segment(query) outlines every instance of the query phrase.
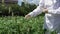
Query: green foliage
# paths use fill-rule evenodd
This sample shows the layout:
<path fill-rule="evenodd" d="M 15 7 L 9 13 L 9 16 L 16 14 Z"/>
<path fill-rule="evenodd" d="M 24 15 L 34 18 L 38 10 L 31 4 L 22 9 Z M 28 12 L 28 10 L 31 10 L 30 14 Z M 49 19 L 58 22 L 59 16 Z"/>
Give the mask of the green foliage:
<path fill-rule="evenodd" d="M 9 16 L 7 17 L 0 17 L 0 34 L 44 34 L 43 28 L 43 24 L 44 20 L 43 22 L 44 18 L 45 17 L 41 16 L 35 17 L 28 20 L 27 19 L 23 19 L 25 18 L 21 16 L 22 17 L 18 16 L 14 16 L 14 17 Z M 57 32 L 52 32 L 52 34 L 55 34 Z"/>
<path fill-rule="evenodd" d="M 8 13 L 8 7 L 7 7 L 4 5 L 0 5 L 0 11 L 4 12 L 7 11 Z"/>
<path fill-rule="evenodd" d="M 37 18 L 36 16 L 36 18 L 32 18 L 28 20 L 24 19 L 24 17 L 18 17 L 20 16 L 15 17 L 17 16 L 13 17 L 9 16 L 10 17 L 0 17 L 0 34 L 43 34 L 42 28 L 43 22 L 43 17 L 42 16 Z M 40 23 L 40 21 L 41 21 L 41 22 Z"/>

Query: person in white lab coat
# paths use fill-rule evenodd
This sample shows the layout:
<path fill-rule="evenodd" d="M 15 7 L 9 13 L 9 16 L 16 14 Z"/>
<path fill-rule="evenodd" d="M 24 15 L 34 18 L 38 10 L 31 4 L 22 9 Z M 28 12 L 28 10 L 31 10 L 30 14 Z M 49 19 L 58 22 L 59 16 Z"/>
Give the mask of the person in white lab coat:
<path fill-rule="evenodd" d="M 60 0 L 40 0 L 39 6 L 34 10 L 25 16 L 26 19 L 28 19 L 32 17 L 34 17 L 42 13 L 43 11 L 45 14 L 45 20 L 44 25 L 44 29 L 46 29 L 50 31 L 57 31 L 58 34 L 60 34 Z M 51 34 L 47 32 L 46 34 Z"/>

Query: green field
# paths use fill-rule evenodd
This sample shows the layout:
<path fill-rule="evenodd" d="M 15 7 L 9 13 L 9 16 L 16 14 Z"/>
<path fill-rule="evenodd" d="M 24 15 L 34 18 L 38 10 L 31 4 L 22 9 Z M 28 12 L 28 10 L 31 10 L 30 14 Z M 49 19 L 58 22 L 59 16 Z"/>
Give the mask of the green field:
<path fill-rule="evenodd" d="M 23 19 L 25 18 L 21 16 L 15 16 L 13 17 L 9 16 L 7 17 L 0 17 L 0 34 L 44 34 L 43 29 L 44 17 L 42 16 L 35 17 L 28 20 L 27 19 Z"/>

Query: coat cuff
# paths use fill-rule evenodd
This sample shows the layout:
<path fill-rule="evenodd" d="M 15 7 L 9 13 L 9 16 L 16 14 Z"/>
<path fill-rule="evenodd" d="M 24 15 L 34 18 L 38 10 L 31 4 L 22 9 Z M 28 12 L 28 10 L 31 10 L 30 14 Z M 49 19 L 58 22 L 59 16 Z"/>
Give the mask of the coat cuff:
<path fill-rule="evenodd" d="M 50 14 L 54 14 L 54 10 L 48 10 L 49 15 Z"/>

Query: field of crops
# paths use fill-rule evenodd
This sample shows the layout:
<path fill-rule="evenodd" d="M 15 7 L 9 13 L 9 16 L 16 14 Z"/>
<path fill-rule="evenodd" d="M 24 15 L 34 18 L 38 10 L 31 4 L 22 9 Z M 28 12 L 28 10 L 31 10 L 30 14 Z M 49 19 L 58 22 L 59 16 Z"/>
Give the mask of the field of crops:
<path fill-rule="evenodd" d="M 44 17 L 42 16 L 35 17 L 28 20 L 24 19 L 24 17 L 20 16 L 16 16 L 18 17 L 14 16 L 14 17 L 9 16 L 7 17 L 0 17 L 0 34 L 44 34 L 43 31 L 42 26 L 43 28 Z"/>

